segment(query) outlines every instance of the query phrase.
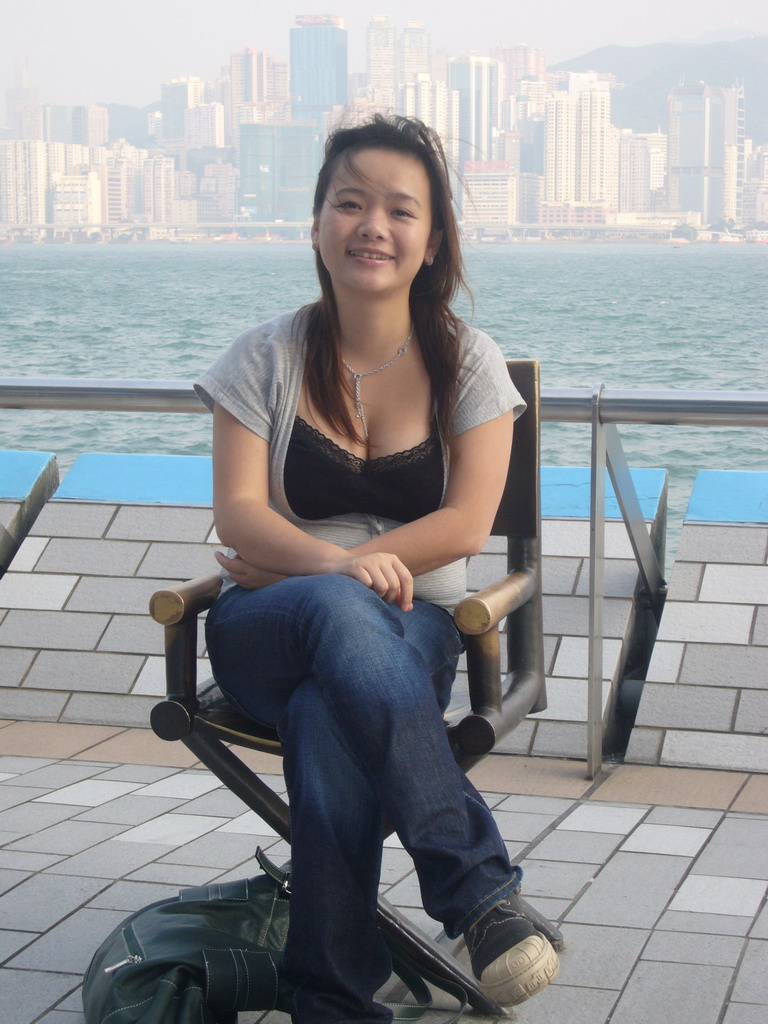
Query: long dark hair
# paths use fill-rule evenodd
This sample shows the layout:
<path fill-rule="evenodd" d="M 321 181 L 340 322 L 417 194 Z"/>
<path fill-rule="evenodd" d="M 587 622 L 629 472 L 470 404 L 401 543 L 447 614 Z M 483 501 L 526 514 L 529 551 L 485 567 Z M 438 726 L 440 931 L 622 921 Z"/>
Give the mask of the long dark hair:
<path fill-rule="evenodd" d="M 452 421 L 459 371 L 459 323 L 450 306 L 460 286 L 468 291 L 464 273 L 458 227 L 455 216 L 447 161 L 438 135 L 417 118 L 378 114 L 356 126 L 336 129 L 328 137 L 314 196 L 313 213 L 317 218 L 328 193 L 333 174 L 340 160 L 355 173 L 354 160 L 356 153 L 366 149 L 386 149 L 417 158 L 425 168 L 430 185 L 432 229 L 442 231 L 442 240 L 430 266 L 423 264 L 412 283 L 410 293 L 410 312 L 430 381 L 438 429 L 444 442 L 450 445 L 453 437 Z M 306 378 L 309 397 L 328 423 L 342 435 L 361 441 L 344 400 L 344 394 L 352 392 L 342 373 L 340 350 L 340 328 L 338 310 L 330 276 L 318 251 L 316 265 L 322 297 L 307 309 L 306 330 L 307 337 Z"/>

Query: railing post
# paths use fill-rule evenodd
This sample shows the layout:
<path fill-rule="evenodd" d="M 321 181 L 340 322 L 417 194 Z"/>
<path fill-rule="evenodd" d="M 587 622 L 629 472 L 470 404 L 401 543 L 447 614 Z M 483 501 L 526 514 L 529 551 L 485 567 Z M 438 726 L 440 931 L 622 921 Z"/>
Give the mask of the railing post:
<path fill-rule="evenodd" d="M 606 444 L 604 426 L 601 420 L 600 405 L 604 384 L 595 387 L 592 394 L 591 417 L 592 431 L 591 448 L 590 501 L 590 551 L 589 584 L 587 728 L 587 777 L 593 779 L 602 768 L 603 712 L 603 599 L 604 589 Z"/>

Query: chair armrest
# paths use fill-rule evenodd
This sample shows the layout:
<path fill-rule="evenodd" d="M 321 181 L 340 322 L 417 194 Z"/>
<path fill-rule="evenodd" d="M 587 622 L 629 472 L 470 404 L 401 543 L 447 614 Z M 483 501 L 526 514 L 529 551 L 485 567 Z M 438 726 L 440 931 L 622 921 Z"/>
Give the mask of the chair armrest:
<path fill-rule="evenodd" d="M 175 625 L 195 617 L 212 605 L 219 593 L 223 577 L 217 574 L 206 577 L 197 578 L 157 592 L 152 595 L 149 606 L 150 615 L 158 623 L 166 626 Z"/>
<path fill-rule="evenodd" d="M 455 609 L 454 619 L 458 628 L 466 635 L 478 635 L 486 633 L 498 624 L 505 617 L 519 608 L 534 596 L 536 588 L 536 581 L 534 573 L 530 571 L 516 571 L 499 581 L 461 601 Z"/>

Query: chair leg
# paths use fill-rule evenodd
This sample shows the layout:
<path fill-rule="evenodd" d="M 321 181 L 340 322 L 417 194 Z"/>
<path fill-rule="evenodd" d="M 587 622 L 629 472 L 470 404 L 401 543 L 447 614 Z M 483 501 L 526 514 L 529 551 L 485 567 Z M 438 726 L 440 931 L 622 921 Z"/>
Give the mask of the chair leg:
<path fill-rule="evenodd" d="M 461 986 L 467 994 L 468 1001 L 476 1013 L 487 1016 L 501 1016 L 507 1012 L 484 994 L 473 975 L 463 967 L 448 949 L 427 935 L 383 897 L 379 897 L 377 918 L 380 926 L 392 946 L 406 954 L 416 965 L 447 981 Z M 183 738 L 184 745 L 233 792 L 284 839 L 290 843 L 289 807 L 219 739 L 194 731 Z"/>
<path fill-rule="evenodd" d="M 469 1003 L 477 1014 L 496 1017 L 506 1015 L 506 1011 L 483 992 L 474 976 L 464 968 L 448 949 L 427 935 L 383 897 L 378 898 L 378 920 L 380 929 L 386 936 L 391 946 L 403 952 L 419 967 L 434 974 L 440 978 L 458 985 L 464 989 Z"/>

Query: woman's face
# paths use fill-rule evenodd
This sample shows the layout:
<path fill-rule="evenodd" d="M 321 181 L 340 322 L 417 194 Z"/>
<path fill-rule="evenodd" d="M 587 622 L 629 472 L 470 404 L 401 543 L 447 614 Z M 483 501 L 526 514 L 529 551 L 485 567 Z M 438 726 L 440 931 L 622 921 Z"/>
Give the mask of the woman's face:
<path fill-rule="evenodd" d="M 430 184 L 425 168 L 416 157 L 388 149 L 366 149 L 355 153 L 349 168 L 342 160 L 338 161 L 321 208 L 313 222 L 312 239 L 331 278 L 337 300 L 364 294 L 407 299 L 412 282 L 424 262 L 432 260 L 440 244 L 441 232 L 432 229 Z"/>

